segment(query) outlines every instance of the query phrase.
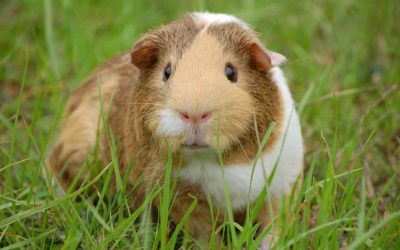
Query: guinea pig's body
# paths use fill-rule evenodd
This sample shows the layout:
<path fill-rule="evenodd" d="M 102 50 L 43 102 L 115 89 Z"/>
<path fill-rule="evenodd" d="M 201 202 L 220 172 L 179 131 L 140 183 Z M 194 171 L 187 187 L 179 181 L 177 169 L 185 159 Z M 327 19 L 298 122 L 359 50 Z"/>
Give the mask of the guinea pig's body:
<path fill-rule="evenodd" d="M 265 49 L 253 31 L 244 23 L 234 17 L 222 14 L 192 13 L 177 21 L 147 33 L 137 42 L 131 53 L 118 56 L 101 66 L 72 94 L 67 105 L 61 132 L 54 148 L 48 158 L 49 168 L 55 172 L 63 186 L 67 187 L 72 178 L 78 173 L 90 150 L 99 142 L 103 164 L 111 162 L 110 142 L 102 122 L 102 113 L 107 114 L 106 124 L 110 127 L 118 149 L 118 163 L 122 176 L 127 170 L 129 165 L 135 163 L 130 176 L 130 183 L 141 182 L 135 192 L 133 204 L 140 204 L 148 192 L 163 181 L 168 152 L 172 154 L 172 176 L 177 178 L 177 196 L 171 211 L 171 219 L 178 222 L 196 196 L 198 205 L 191 215 L 188 230 L 195 237 L 206 240 L 211 233 L 212 225 L 209 201 L 216 210 L 222 211 L 218 220 L 222 222 L 227 201 L 224 189 L 228 191 L 230 203 L 236 220 L 243 222 L 247 205 L 254 203 L 268 182 L 268 178 L 273 175 L 272 181 L 268 187 L 274 209 L 278 209 L 279 199 L 289 192 L 301 173 L 303 165 L 303 144 L 299 121 L 292 98 L 282 72 L 278 66 L 284 60 L 283 56 Z M 268 204 L 258 219 L 265 227 L 269 222 Z M 270 132 L 264 146 L 263 137 Z"/>

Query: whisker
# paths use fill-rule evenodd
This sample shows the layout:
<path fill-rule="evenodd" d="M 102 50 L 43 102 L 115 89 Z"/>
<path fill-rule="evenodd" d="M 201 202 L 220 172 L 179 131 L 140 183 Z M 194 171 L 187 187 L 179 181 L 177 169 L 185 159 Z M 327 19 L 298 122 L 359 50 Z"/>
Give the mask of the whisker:
<path fill-rule="evenodd" d="M 251 161 L 251 160 L 246 151 L 244 148 L 244 147 L 241 142 L 240 139 L 238 143 L 239 145 L 239 146 L 243 152 L 243 153 L 246 158 L 246 160 Z"/>

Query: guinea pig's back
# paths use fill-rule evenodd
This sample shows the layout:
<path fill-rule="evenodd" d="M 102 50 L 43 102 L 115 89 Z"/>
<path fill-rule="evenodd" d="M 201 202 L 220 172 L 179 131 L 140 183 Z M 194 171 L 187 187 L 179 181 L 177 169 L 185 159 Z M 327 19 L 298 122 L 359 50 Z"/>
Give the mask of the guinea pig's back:
<path fill-rule="evenodd" d="M 71 114 L 78 106 L 83 106 L 87 104 L 100 103 L 102 100 L 104 105 L 105 103 L 108 110 L 108 102 L 117 89 L 125 87 L 124 85 L 128 86 L 131 81 L 136 81 L 139 73 L 137 69 L 129 62 L 129 58 L 127 52 L 114 57 L 96 68 L 81 84 L 70 96 L 65 111 L 67 116 Z"/>
<path fill-rule="evenodd" d="M 121 112 L 125 105 L 121 105 L 121 107 L 115 107 L 115 103 L 124 103 L 124 95 L 131 91 L 133 84 L 138 78 L 139 72 L 129 61 L 129 54 L 125 53 L 115 57 L 101 65 L 92 72 L 71 95 L 68 100 L 64 113 L 64 117 L 60 133 L 54 145 L 47 158 L 47 165 L 50 170 L 55 173 L 63 187 L 66 188 L 71 181 L 79 172 L 90 151 L 96 143 L 96 137 L 102 128 L 104 123 L 102 117 L 107 117 L 109 113 Z M 115 125 L 123 123 L 114 119 Z M 119 116 L 112 115 L 116 118 Z"/>

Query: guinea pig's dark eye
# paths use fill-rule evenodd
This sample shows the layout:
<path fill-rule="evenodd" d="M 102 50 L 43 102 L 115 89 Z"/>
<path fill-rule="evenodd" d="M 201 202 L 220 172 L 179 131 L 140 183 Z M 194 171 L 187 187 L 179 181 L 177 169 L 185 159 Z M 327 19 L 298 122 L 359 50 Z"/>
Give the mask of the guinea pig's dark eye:
<path fill-rule="evenodd" d="M 225 67 L 225 74 L 228 80 L 234 83 L 237 81 L 237 71 L 236 67 L 234 67 L 231 63 L 227 63 Z"/>
<path fill-rule="evenodd" d="M 172 72 L 172 69 L 170 64 L 169 64 L 165 67 L 164 72 L 164 78 L 163 76 L 164 81 L 167 81 L 169 79 Z"/>

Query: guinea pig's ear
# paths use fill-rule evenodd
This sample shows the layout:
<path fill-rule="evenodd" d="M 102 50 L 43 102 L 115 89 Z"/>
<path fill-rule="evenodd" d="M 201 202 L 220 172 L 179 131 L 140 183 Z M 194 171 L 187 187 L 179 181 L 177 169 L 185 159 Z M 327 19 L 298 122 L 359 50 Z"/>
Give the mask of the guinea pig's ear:
<path fill-rule="evenodd" d="M 283 63 L 287 60 L 286 57 L 281 54 L 265 49 L 261 44 L 257 43 L 253 43 L 249 45 L 249 52 L 252 60 L 254 64 L 257 69 L 263 72 L 267 72 L 270 68 L 274 66 L 278 66 Z"/>
<path fill-rule="evenodd" d="M 158 50 L 157 46 L 154 41 L 144 39 L 135 44 L 130 54 L 131 63 L 133 64 L 141 70 L 145 69 L 153 65 L 157 62 Z"/>

